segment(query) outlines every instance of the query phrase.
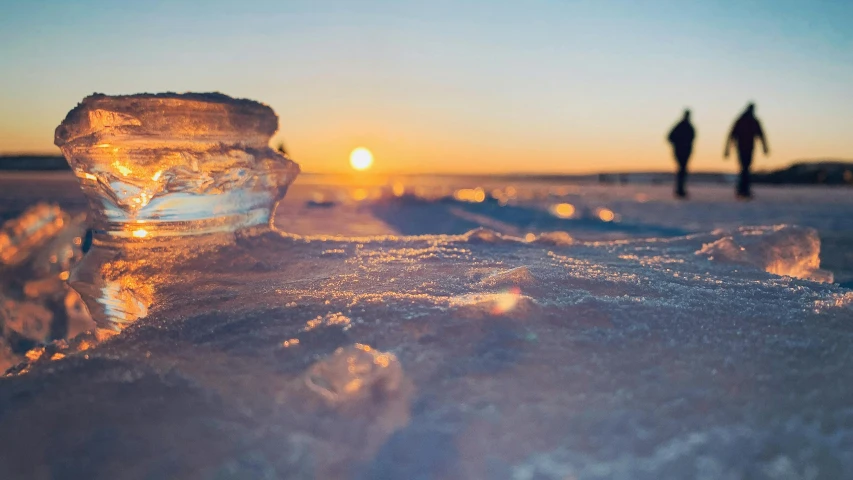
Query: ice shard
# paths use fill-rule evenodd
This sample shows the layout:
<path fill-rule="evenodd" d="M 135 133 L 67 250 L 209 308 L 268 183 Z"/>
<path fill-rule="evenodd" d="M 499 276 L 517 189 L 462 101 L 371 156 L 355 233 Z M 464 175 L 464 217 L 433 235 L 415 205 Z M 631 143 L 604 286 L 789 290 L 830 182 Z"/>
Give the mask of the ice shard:
<path fill-rule="evenodd" d="M 60 147 L 88 199 L 94 247 L 71 274 L 70 283 L 81 294 L 96 322 L 102 327 L 115 328 L 145 315 L 153 294 L 157 269 L 167 269 L 180 255 L 197 254 L 202 245 L 227 243 L 236 230 L 252 227 L 268 229 L 275 207 L 299 172 L 298 164 L 269 147 L 269 140 L 278 128 L 278 118 L 270 107 L 251 100 L 235 99 L 219 93 L 167 93 L 120 96 L 92 95 L 71 110 L 55 131 L 55 144 Z"/>

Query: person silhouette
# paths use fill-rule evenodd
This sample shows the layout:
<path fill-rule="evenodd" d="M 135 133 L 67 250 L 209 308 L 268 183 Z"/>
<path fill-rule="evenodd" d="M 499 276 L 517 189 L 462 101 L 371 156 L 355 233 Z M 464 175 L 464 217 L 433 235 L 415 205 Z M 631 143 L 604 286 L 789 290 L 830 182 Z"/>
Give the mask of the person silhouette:
<path fill-rule="evenodd" d="M 690 109 L 685 109 L 682 120 L 673 127 L 668 136 L 668 141 L 672 145 L 674 154 L 678 167 L 676 176 L 675 195 L 678 198 L 686 198 L 687 194 L 685 189 L 685 185 L 687 174 L 687 165 L 692 152 L 693 142 L 695 138 L 695 130 L 690 121 Z"/>
<path fill-rule="evenodd" d="M 750 172 L 755 141 L 756 137 L 761 140 L 765 156 L 769 156 L 769 148 L 761 125 L 754 112 L 756 104 L 750 103 L 746 109 L 734 123 L 727 139 L 723 158 L 728 158 L 732 142 L 737 145 L 738 154 L 741 170 L 735 196 L 740 199 L 752 199 Z"/>

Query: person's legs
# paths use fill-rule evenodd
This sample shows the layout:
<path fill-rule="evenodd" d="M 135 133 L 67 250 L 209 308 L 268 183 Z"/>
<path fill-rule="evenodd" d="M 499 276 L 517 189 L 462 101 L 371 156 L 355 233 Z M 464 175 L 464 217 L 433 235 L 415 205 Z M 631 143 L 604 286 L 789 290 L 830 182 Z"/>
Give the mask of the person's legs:
<path fill-rule="evenodd" d="M 686 197 L 685 183 L 686 179 L 686 164 L 682 163 L 679 163 L 678 168 L 676 175 L 676 181 L 675 196 L 682 198 Z"/>
<path fill-rule="evenodd" d="M 691 151 L 689 150 L 676 150 L 675 154 L 678 167 L 676 175 L 676 182 L 675 195 L 680 198 L 685 198 L 687 195 L 685 186 L 687 174 L 687 165 Z"/>
<path fill-rule="evenodd" d="M 741 169 L 737 191 L 737 196 L 744 198 L 751 198 L 751 187 L 750 170 L 753 152 L 752 148 L 742 148 L 738 150 Z"/>

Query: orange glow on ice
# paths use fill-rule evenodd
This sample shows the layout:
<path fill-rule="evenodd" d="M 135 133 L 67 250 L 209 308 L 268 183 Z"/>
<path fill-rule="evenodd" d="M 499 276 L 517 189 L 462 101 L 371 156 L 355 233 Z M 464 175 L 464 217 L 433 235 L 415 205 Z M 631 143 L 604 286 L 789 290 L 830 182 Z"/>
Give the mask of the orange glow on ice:
<path fill-rule="evenodd" d="M 517 305 L 520 298 L 521 292 L 520 287 L 514 286 L 505 291 L 498 294 L 495 299 L 491 314 L 498 315 L 506 313 L 514 309 Z"/>
<path fill-rule="evenodd" d="M 602 208 L 597 211 L 600 220 L 601 220 L 605 222 L 610 222 L 614 220 L 615 216 L 614 212 L 606 208 Z"/>
<path fill-rule="evenodd" d="M 482 203 L 485 199 L 485 193 L 484 188 L 478 187 L 473 189 L 460 189 L 453 193 L 454 198 L 459 201 L 463 201 L 475 203 Z"/>
<path fill-rule="evenodd" d="M 551 214 L 559 218 L 566 219 L 572 217 L 575 213 L 576 209 L 572 204 L 566 203 L 553 204 L 549 210 Z"/>

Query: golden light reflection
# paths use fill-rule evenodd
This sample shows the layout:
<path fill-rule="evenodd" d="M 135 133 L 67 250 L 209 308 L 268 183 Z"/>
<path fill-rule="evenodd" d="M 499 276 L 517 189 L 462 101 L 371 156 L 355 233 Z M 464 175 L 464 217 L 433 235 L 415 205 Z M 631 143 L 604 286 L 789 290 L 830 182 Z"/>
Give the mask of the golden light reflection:
<path fill-rule="evenodd" d="M 351 193 L 352 198 L 357 201 L 362 201 L 368 198 L 369 194 L 370 193 L 366 190 L 368 189 L 360 188 L 356 188 L 358 189 L 354 189 Z"/>
<path fill-rule="evenodd" d="M 520 287 L 514 286 L 505 291 L 498 294 L 495 299 L 491 312 L 494 315 L 498 315 L 506 313 L 514 309 L 517 305 L 520 298 L 521 292 Z"/>
<path fill-rule="evenodd" d="M 600 208 L 597 212 L 598 217 L 605 222 L 610 222 L 614 220 L 615 216 L 614 212 L 606 208 Z"/>
<path fill-rule="evenodd" d="M 158 170 L 152 177 L 153 182 L 154 181 L 158 181 L 160 178 L 162 174 L 162 170 Z"/>
<path fill-rule="evenodd" d="M 65 271 L 63 273 L 62 271 L 59 275 L 60 280 L 64 280 L 62 281 L 68 280 L 69 276 L 69 272 Z"/>
<path fill-rule="evenodd" d="M 395 358 L 394 354 L 387 353 L 383 353 L 379 351 L 374 349 L 368 345 L 359 343 L 357 343 L 353 346 L 358 349 L 368 353 L 372 352 L 374 364 L 383 368 L 388 367 Z"/>
<path fill-rule="evenodd" d="M 482 187 L 478 187 L 473 189 L 460 189 L 454 192 L 453 196 L 456 200 L 469 202 L 476 203 L 482 203 L 485 199 L 485 191 Z"/>
<path fill-rule="evenodd" d="M 113 162 L 112 166 L 124 176 L 130 175 L 133 171 L 132 169 L 124 165 L 117 161 L 116 161 L 114 162 Z"/>
<path fill-rule="evenodd" d="M 556 217 L 565 219 L 570 218 L 575 214 L 576 208 L 572 204 L 566 203 L 553 204 L 549 209 L 549 212 Z"/>
<path fill-rule="evenodd" d="M 148 231 L 147 230 L 143 228 L 138 228 L 140 229 L 137 229 L 132 232 L 132 236 L 136 238 L 144 238 L 148 235 Z"/>
<path fill-rule="evenodd" d="M 26 358 L 31 361 L 34 362 L 40 359 L 45 352 L 45 347 L 38 347 L 30 350 L 25 353 Z"/>
<path fill-rule="evenodd" d="M 291 338 L 291 339 L 284 341 L 282 344 L 283 347 L 286 348 L 300 344 L 300 340 L 297 338 Z"/>
<path fill-rule="evenodd" d="M 393 194 L 397 197 L 402 197 L 405 193 L 405 187 L 403 184 L 399 182 L 395 182 L 392 186 L 392 190 Z"/>
<path fill-rule="evenodd" d="M 351 152 L 350 157 L 350 163 L 353 169 L 360 171 L 366 170 L 372 166 L 373 162 L 373 155 L 369 150 L 363 147 L 358 147 Z"/>

